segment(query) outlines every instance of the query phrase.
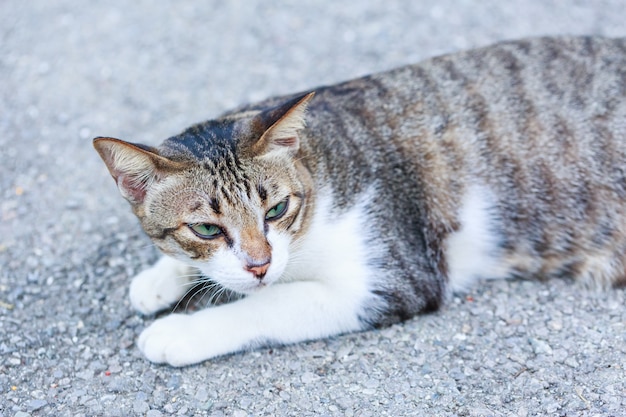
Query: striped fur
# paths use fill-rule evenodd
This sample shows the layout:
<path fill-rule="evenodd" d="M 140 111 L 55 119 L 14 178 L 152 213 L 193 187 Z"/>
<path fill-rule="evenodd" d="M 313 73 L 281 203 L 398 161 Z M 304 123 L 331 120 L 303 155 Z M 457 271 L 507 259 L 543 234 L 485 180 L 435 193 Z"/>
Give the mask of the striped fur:
<path fill-rule="evenodd" d="M 310 267 L 301 271 L 303 278 L 325 282 L 321 274 L 333 275 L 332 265 L 301 249 L 308 233 L 321 238 L 324 232 L 310 228 L 360 213 L 347 230 L 358 233 L 345 242 L 369 249 L 354 270 L 368 276 L 346 277 L 369 291 L 354 303 L 359 326 L 331 328 L 344 331 L 389 324 L 439 307 L 449 288 L 460 289 L 473 278 L 529 277 L 534 278 L 571 277 L 585 283 L 606 287 L 626 284 L 626 40 L 590 37 L 560 37 L 507 42 L 480 49 L 438 57 L 422 63 L 314 90 L 314 94 L 280 97 L 244 107 L 216 119 L 192 127 L 154 149 L 98 137 L 95 144 L 123 193 L 130 201 L 146 232 L 167 255 L 191 264 L 230 289 L 253 295 L 261 288 L 296 281 L 299 262 Z M 244 269 L 266 257 L 283 259 L 280 268 L 271 262 L 266 276 L 257 281 L 232 269 Z M 230 252 L 229 273 L 240 276 L 245 285 L 212 275 L 213 256 Z M 200 239 L 189 231 L 189 223 L 219 224 L 224 233 L 219 239 Z M 286 214 L 274 222 L 263 219 L 284 198 L 290 199 Z M 318 199 L 323 194 L 328 218 L 322 223 L 312 221 L 321 215 Z M 301 339 L 330 334 L 318 330 Z M 178 363 L 153 354 L 152 360 Z M 207 352 L 201 359 L 228 352 Z M 319 273 L 311 273 L 310 265 L 318 263 Z M 284 247 L 284 254 L 276 254 L 276 246 Z"/>

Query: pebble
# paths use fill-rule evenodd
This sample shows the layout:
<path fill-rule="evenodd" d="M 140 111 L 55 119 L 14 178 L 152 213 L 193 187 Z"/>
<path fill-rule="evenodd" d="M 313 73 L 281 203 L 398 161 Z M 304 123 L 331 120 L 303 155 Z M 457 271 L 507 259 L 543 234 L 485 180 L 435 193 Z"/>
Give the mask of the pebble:
<path fill-rule="evenodd" d="M 556 331 L 560 331 L 563 327 L 563 322 L 560 320 L 550 320 L 547 324 L 550 329 Z"/>
<path fill-rule="evenodd" d="M 300 378 L 301 382 L 305 384 L 311 383 L 316 381 L 320 379 L 320 377 L 316 375 L 311 372 L 305 372 Z"/>
<path fill-rule="evenodd" d="M 577 368 L 579 367 L 579 363 L 576 360 L 576 359 L 570 356 L 565 359 L 564 362 L 566 365 L 572 368 Z"/>
<path fill-rule="evenodd" d="M 28 401 L 27 405 L 26 403 L 27 408 L 31 411 L 35 411 L 39 410 L 49 404 L 48 403 L 47 401 L 42 399 L 33 399 L 35 400 Z"/>
<path fill-rule="evenodd" d="M 149 406 L 147 402 L 140 400 L 135 400 L 133 404 L 133 408 L 134 412 L 138 414 L 142 414 L 148 411 L 149 410 Z"/>
<path fill-rule="evenodd" d="M 131 390 L 132 385 L 129 379 L 125 377 L 112 377 L 108 385 L 108 390 L 115 393 L 127 392 Z"/>
<path fill-rule="evenodd" d="M 199 387 L 196 393 L 194 398 L 198 401 L 201 402 L 206 402 L 208 399 L 208 393 L 207 389 L 203 386 L 202 386 L 200 387 Z"/>
<path fill-rule="evenodd" d="M 530 338 L 529 341 L 532 347 L 535 354 L 543 354 L 552 355 L 553 352 L 552 349 L 548 343 L 542 340 L 533 338 Z"/>
<path fill-rule="evenodd" d="M 169 390 L 175 390 L 179 388 L 180 386 L 180 377 L 176 375 L 171 375 L 167 381 L 167 385 L 166 385 Z"/>

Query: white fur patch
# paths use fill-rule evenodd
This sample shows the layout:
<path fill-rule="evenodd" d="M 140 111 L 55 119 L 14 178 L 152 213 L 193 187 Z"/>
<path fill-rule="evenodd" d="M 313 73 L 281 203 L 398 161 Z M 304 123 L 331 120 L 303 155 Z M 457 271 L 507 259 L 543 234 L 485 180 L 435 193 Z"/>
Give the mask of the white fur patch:
<path fill-rule="evenodd" d="M 191 269 L 187 265 L 169 257 L 164 256 L 154 265 L 150 268 L 143 271 L 134 277 L 131 282 L 129 294 L 132 306 L 138 311 L 143 314 L 152 314 L 169 307 L 181 298 L 189 288 L 188 284 L 193 278 Z"/>
<path fill-rule="evenodd" d="M 249 294 L 257 291 L 278 281 L 282 276 L 288 261 L 289 253 L 289 238 L 280 233 L 270 229 L 267 235 L 267 238 L 272 248 L 272 260 L 269 269 L 261 282 L 250 272 L 245 270 L 243 262 L 232 248 L 224 247 L 218 250 L 208 261 L 196 262 L 191 262 L 192 265 L 202 271 L 204 275 L 223 286 L 229 289 L 242 294 Z"/>
<path fill-rule="evenodd" d="M 367 220 L 364 213 L 364 208 L 369 197 L 364 198 L 348 211 L 340 215 L 332 214 L 332 198 L 326 194 L 322 194 L 317 197 L 316 207 L 312 223 L 303 238 L 291 244 L 291 253 L 285 276 L 285 280 L 300 279 L 310 279 L 325 281 L 336 275 L 346 276 L 344 280 L 355 280 L 360 285 L 365 284 L 363 277 L 368 274 L 369 270 L 364 261 L 368 258 L 368 252 L 365 247 L 365 243 L 368 238 L 367 230 Z M 349 267 L 350 270 L 338 272 L 342 267 Z"/>
<path fill-rule="evenodd" d="M 449 287 L 452 292 L 466 290 L 477 278 L 490 279 L 506 278 L 508 274 L 508 269 L 501 260 L 500 253 L 498 232 L 496 219 L 491 211 L 494 206 L 495 201 L 490 190 L 485 186 L 471 186 L 466 192 L 460 209 L 459 218 L 461 226 L 459 230 L 451 235 L 446 242 L 446 250 L 448 262 L 449 280 Z"/>
<path fill-rule="evenodd" d="M 138 346 L 149 360 L 179 366 L 199 362 L 212 357 L 237 351 L 269 341 L 281 343 L 291 343 L 362 329 L 359 315 L 364 304 L 375 308 L 368 280 L 371 274 L 365 260 L 372 256 L 365 244 L 367 223 L 364 213 L 364 201 L 340 216 L 331 215 L 331 200 L 329 196 L 319 195 L 313 220 L 310 229 L 302 240 L 293 244 L 284 276 L 281 281 L 232 303 L 205 309 L 191 315 L 173 315 L 157 320 L 140 335 Z"/>

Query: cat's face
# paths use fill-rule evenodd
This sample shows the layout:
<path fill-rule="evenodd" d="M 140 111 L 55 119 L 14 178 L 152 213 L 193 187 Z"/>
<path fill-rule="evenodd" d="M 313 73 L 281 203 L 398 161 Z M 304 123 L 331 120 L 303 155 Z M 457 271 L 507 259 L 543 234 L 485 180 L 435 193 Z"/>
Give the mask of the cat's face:
<path fill-rule="evenodd" d="M 144 228 L 153 238 L 154 244 L 166 254 L 183 261 L 189 261 L 205 274 L 231 290 L 243 293 L 248 293 L 276 281 L 283 273 L 287 263 L 290 244 L 298 237 L 303 225 L 303 205 L 307 191 L 303 182 L 299 181 L 293 162 L 285 158 L 274 158 L 269 161 L 261 159 L 242 161 L 238 170 L 244 180 L 237 182 L 221 173 L 207 177 L 205 167 L 191 167 L 164 180 L 160 186 L 154 187 L 146 197 L 141 222 Z"/>
<path fill-rule="evenodd" d="M 290 249 L 306 229 L 311 197 L 310 175 L 297 159 L 299 140 L 296 132 L 302 128 L 304 110 L 311 94 L 258 115 L 226 119 L 201 125 L 168 140 L 157 150 L 106 138 L 96 139 L 95 145 L 116 181 L 123 196 L 130 202 L 144 229 L 159 249 L 166 254 L 200 269 L 204 274 L 228 289 L 241 293 L 250 293 L 276 282 L 284 273 Z"/>

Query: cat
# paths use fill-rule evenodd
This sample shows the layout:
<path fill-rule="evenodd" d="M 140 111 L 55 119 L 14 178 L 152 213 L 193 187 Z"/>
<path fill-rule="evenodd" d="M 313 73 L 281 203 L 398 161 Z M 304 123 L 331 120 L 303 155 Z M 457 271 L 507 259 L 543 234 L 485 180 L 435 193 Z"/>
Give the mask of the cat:
<path fill-rule="evenodd" d="M 240 108 L 218 118 L 191 127 L 156 148 L 103 137 L 94 138 L 95 147 L 149 237 L 166 256 L 131 281 L 130 300 L 134 308 L 146 316 L 169 307 L 183 297 L 195 275 L 245 296 L 235 301 L 188 314 L 173 314 L 156 320 L 139 335 L 138 347 L 151 362 L 182 366 L 258 346 L 292 343 L 389 325 L 438 308 L 450 293 L 467 288 L 475 279 L 572 277 L 583 283 L 606 287 L 626 284 L 626 40 L 591 37 L 550 37 L 505 42 L 479 49 L 437 57 L 418 64 Z"/>

